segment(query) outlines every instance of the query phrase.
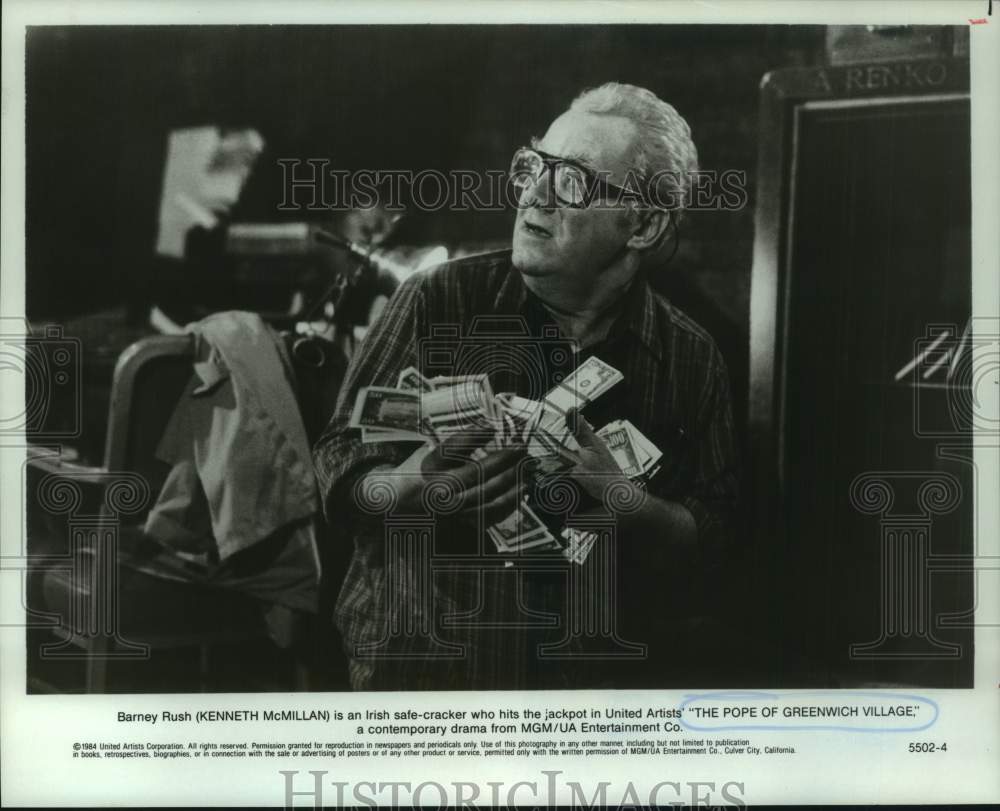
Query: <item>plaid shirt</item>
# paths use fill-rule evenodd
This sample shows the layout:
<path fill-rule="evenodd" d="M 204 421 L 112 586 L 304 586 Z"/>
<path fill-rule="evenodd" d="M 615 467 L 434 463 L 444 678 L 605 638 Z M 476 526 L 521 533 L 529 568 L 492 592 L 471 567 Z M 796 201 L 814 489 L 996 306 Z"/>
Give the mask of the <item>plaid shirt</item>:
<path fill-rule="evenodd" d="M 482 531 L 473 537 L 441 515 L 395 516 L 390 503 L 360 508 L 358 487 L 365 473 L 378 465 L 397 465 L 418 447 L 410 443 L 364 443 L 349 421 L 358 390 L 368 385 L 395 386 L 400 371 L 413 365 L 426 374 L 448 373 L 432 366 L 451 345 L 455 374 L 488 372 L 494 392 L 507 391 L 538 399 L 563 375 L 593 354 L 623 372 L 625 378 L 584 409 L 587 419 L 598 427 L 614 419 L 630 419 L 664 454 L 661 469 L 648 484 L 649 493 L 683 504 L 694 516 L 698 530 L 698 552 L 682 566 L 689 583 L 725 557 L 737 498 L 736 456 L 727 371 L 711 337 L 638 278 L 627 294 L 620 314 L 603 341 L 576 354 L 511 264 L 509 251 L 463 258 L 409 278 L 394 295 L 352 360 L 332 419 L 314 449 L 314 460 L 330 524 L 354 541 L 354 552 L 334 613 L 344 639 L 355 689 L 482 689 L 579 686 L 587 668 L 567 666 L 566 655 L 595 661 L 640 655 L 637 648 L 608 641 L 607 626 L 614 623 L 615 607 L 591 606 L 591 620 L 573 619 L 588 594 L 617 605 L 614 595 L 632 587 L 658 590 L 664 571 L 678 562 L 664 552 L 663 538 L 627 539 L 611 526 L 582 568 L 554 554 L 502 559 Z M 649 636 L 634 642 L 656 645 L 658 626 L 643 614 L 630 632 Z"/>

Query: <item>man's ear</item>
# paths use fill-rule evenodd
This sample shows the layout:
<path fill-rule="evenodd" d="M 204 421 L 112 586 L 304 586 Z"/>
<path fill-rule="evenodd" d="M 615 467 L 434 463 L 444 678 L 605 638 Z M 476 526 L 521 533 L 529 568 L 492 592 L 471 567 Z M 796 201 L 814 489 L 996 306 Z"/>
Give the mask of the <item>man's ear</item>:
<path fill-rule="evenodd" d="M 626 244 L 630 248 L 642 251 L 659 246 L 667 232 L 670 225 L 671 212 L 663 209 L 652 208 L 638 211 L 638 218 L 634 228 L 633 234 Z"/>

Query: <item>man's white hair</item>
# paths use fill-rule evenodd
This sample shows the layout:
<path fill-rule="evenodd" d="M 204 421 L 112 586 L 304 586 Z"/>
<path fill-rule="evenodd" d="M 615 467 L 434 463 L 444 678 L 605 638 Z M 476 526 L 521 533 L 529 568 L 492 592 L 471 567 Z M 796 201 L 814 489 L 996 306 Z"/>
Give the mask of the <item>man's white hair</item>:
<path fill-rule="evenodd" d="M 649 189 L 657 206 L 672 209 L 676 220 L 681 219 L 692 181 L 692 175 L 698 168 L 697 150 L 691 138 L 690 126 L 674 107 L 646 89 L 628 84 L 609 82 L 598 87 L 585 90 L 571 103 L 570 110 L 623 117 L 632 121 L 639 132 L 631 160 L 645 191 L 650 181 L 655 178 L 655 189 Z"/>

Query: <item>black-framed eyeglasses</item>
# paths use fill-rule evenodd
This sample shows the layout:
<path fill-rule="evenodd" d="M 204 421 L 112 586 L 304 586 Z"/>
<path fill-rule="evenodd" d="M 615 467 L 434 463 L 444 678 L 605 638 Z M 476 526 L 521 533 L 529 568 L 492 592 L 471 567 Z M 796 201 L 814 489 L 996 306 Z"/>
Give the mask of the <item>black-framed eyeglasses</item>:
<path fill-rule="evenodd" d="M 610 183 L 597 172 L 574 160 L 549 154 L 531 147 L 524 146 L 518 149 L 513 156 L 510 169 L 510 178 L 517 192 L 519 201 L 526 189 L 540 180 L 545 170 L 548 169 L 550 189 L 555 198 L 563 207 L 584 208 L 596 200 L 620 203 L 625 200 L 636 200 L 645 203 L 645 197 L 640 192 Z"/>

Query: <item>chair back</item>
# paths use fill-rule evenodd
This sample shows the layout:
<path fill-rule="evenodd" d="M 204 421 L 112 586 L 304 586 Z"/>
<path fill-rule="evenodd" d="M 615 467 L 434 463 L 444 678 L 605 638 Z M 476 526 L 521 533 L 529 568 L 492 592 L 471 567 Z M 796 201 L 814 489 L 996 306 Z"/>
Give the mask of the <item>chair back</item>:
<path fill-rule="evenodd" d="M 156 335 L 142 338 L 121 353 L 114 372 L 109 409 L 104 463 L 105 469 L 111 472 L 125 471 L 137 473 L 145 477 L 154 496 L 159 490 L 169 470 L 168 466 L 156 458 L 157 448 L 172 414 L 191 377 L 194 354 L 194 337 L 190 335 Z"/>
<path fill-rule="evenodd" d="M 158 446 L 176 406 L 191 381 L 196 339 L 190 335 L 168 336 L 146 336 L 128 347 L 120 356 L 115 369 L 110 400 L 104 466 L 109 471 L 130 471 L 144 476 L 155 499 L 169 471 L 169 466 L 156 457 Z M 295 378 L 295 394 L 310 441 L 314 441 L 330 415 L 347 366 L 343 351 L 333 343 L 319 338 L 307 338 L 285 333 L 283 338 Z"/>

